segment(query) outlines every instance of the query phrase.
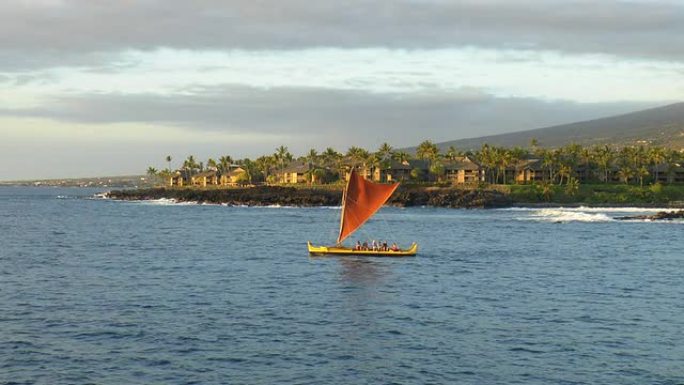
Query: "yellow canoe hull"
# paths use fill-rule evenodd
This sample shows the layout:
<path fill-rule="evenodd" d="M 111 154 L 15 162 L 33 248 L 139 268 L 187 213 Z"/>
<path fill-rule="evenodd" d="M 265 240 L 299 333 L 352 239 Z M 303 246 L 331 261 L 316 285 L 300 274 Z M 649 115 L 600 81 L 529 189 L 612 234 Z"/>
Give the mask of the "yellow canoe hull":
<path fill-rule="evenodd" d="M 307 242 L 308 250 L 311 255 L 338 255 L 371 256 L 394 257 L 402 257 L 415 256 L 417 253 L 418 245 L 414 242 L 408 249 L 404 249 L 397 251 L 384 251 L 362 250 L 356 250 L 351 248 L 347 248 L 334 246 L 315 246 L 310 243 L 312 242 Z"/>

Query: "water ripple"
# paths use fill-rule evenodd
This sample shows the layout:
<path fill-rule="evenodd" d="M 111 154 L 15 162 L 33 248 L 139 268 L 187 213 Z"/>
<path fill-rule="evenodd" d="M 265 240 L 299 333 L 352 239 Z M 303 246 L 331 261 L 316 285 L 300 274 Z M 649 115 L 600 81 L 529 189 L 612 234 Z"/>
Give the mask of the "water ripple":
<path fill-rule="evenodd" d="M 619 210 L 575 209 L 448 210 L 427 208 L 383 209 L 378 220 L 371 220 L 358 237 L 385 237 L 403 242 L 418 241 L 422 252 L 415 259 L 307 258 L 304 241 L 327 242 L 334 238 L 337 211 L 314 208 L 249 208 L 174 204 L 167 202 L 140 204 L 87 199 L 95 190 L 0 189 L 0 362 L 0 384 L 262 384 L 285 383 L 310 384 L 683 384 L 684 313 L 681 251 L 684 245 L 680 227 L 643 222 L 626 223 L 610 220 Z"/>

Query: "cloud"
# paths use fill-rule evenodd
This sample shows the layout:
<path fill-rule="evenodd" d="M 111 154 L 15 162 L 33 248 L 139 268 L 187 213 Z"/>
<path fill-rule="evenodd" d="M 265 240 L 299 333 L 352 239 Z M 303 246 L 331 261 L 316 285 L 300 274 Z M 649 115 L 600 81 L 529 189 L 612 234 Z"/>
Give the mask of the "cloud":
<path fill-rule="evenodd" d="M 530 0 L 471 0 L 455 2 L 434 0 L 358 0 L 336 1 L 281 0 L 246 1 L 203 0 L 194 2 L 182 0 L 124 0 L 113 2 L 82 0 L 37 1 L 7 0 L 0 3 L 0 57 L 4 69 L 91 63 L 106 59 L 108 53 L 126 50 L 145 50 L 163 47 L 194 50 L 217 49 L 298 49 L 312 47 L 382 47 L 411 49 L 474 46 L 499 49 L 538 49 L 577 53 L 604 53 L 624 56 L 684 60 L 684 40 L 675 37 L 684 35 L 684 5 L 679 2 L 658 1 Z"/>
<path fill-rule="evenodd" d="M 607 103 L 585 104 L 563 101 L 551 102 L 528 98 L 497 98 L 479 89 L 466 88 L 451 92 L 402 94 L 296 87 L 264 89 L 227 85 L 196 90 L 194 95 L 118 94 L 89 94 L 54 97 L 40 108 L 0 110 L 0 115 L 49 119 L 93 125 L 93 130 L 102 129 L 108 124 L 139 123 L 179 127 L 200 135 L 219 132 L 236 135 L 252 135 L 257 134 L 293 138 L 290 146 L 303 151 L 306 146 L 325 147 L 329 146 L 342 147 L 367 144 L 370 148 L 384 141 L 400 146 L 412 145 L 425 138 L 441 141 L 535 128 L 626 112 L 654 105 L 642 103 Z"/>

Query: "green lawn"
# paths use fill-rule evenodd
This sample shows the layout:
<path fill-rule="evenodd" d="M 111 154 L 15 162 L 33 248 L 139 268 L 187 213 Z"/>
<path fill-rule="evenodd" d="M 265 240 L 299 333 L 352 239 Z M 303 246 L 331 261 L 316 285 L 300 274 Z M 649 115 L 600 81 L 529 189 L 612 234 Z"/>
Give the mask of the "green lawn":
<path fill-rule="evenodd" d="M 673 202 L 684 202 L 684 185 L 663 185 L 659 184 L 641 187 L 632 185 L 616 184 L 593 184 L 589 185 L 580 185 L 578 190 L 573 194 L 566 190 L 566 186 L 551 186 L 551 193 L 549 198 L 544 196 L 542 187 L 538 185 L 514 185 L 508 186 L 510 195 L 515 202 L 524 203 L 540 203 L 544 202 L 555 203 L 615 204 L 667 204 Z"/>

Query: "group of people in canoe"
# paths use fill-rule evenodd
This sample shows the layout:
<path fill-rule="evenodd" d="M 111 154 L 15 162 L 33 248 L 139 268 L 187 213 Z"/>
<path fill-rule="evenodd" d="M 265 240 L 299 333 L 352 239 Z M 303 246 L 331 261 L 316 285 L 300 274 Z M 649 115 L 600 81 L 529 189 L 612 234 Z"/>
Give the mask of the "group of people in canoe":
<path fill-rule="evenodd" d="M 381 242 L 373 240 L 370 245 L 366 242 L 362 243 L 358 240 L 353 250 L 362 251 L 400 251 L 400 249 L 395 242 L 390 247 L 386 241 Z"/>

